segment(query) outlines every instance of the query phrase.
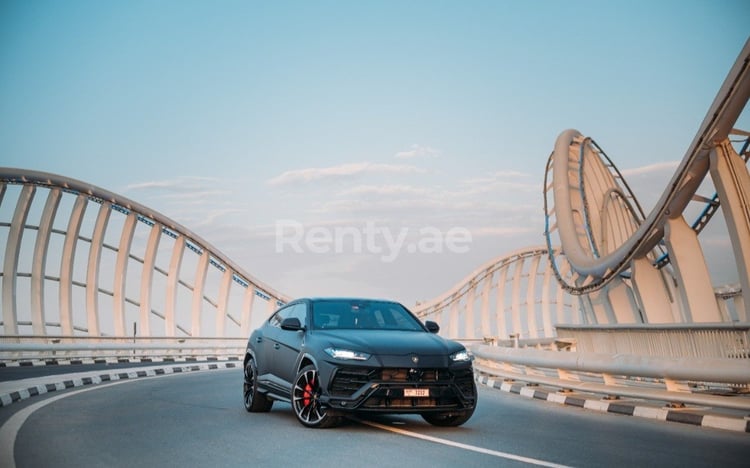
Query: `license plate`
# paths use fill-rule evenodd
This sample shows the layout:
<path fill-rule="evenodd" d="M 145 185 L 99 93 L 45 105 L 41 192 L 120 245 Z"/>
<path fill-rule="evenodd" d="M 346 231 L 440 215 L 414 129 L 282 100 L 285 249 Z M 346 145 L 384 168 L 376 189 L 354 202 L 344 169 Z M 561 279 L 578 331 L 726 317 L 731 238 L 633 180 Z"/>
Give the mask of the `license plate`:
<path fill-rule="evenodd" d="M 429 397 L 429 389 L 427 388 L 406 388 L 408 389 L 404 389 L 404 397 Z"/>

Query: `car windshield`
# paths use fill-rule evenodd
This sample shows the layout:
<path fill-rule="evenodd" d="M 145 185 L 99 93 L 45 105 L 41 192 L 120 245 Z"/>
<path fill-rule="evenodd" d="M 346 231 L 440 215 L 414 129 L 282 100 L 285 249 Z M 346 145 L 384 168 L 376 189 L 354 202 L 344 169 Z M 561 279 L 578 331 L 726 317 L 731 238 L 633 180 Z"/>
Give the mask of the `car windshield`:
<path fill-rule="evenodd" d="M 413 315 L 401 305 L 395 302 L 358 300 L 321 300 L 313 302 L 312 312 L 313 316 L 313 328 L 318 329 L 367 329 L 376 330 L 380 329 L 412 331 L 424 331 L 423 327 Z"/>

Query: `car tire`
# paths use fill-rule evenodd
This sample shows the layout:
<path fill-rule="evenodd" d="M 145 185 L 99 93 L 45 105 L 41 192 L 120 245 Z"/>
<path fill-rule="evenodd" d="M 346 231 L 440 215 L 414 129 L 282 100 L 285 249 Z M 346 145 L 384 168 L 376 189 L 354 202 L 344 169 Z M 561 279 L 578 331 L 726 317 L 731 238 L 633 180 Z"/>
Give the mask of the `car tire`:
<path fill-rule="evenodd" d="M 425 413 L 421 414 L 422 418 L 427 422 L 435 426 L 450 427 L 460 426 L 469 420 L 473 414 L 474 410 L 473 408 L 469 410 L 455 412 L 433 413 Z"/>
<path fill-rule="evenodd" d="M 247 412 L 268 412 L 272 407 L 273 401 L 267 398 L 265 395 L 258 391 L 257 370 L 254 360 L 251 358 L 246 361 L 244 372 L 244 381 L 243 386 L 244 406 Z"/>
<path fill-rule="evenodd" d="M 298 373 L 295 379 L 292 391 L 292 406 L 295 414 L 299 422 L 306 427 L 315 428 L 325 428 L 337 426 L 341 421 L 341 417 L 330 415 L 328 409 L 322 406 L 319 399 L 321 393 L 321 389 L 318 372 L 314 365 L 308 365 L 301 369 Z"/>

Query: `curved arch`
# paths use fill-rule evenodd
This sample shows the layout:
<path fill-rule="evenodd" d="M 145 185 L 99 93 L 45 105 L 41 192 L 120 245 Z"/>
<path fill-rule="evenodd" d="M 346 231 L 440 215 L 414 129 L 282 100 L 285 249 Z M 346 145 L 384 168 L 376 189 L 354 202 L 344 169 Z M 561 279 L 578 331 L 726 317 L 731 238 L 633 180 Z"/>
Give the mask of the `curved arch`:
<path fill-rule="evenodd" d="M 499 256 L 483 264 L 435 299 L 417 304 L 413 311 L 421 318 L 436 319 L 448 324 L 442 331 L 449 337 L 461 339 L 479 339 L 490 337 L 504 339 L 511 335 L 523 338 L 550 338 L 555 336 L 554 325 L 558 323 L 580 323 L 584 320 L 579 311 L 573 308 L 573 297 L 563 292 L 558 282 L 554 281 L 547 263 L 548 255 L 547 248 L 541 246 L 521 249 Z"/>
<path fill-rule="evenodd" d="M 118 194 L 74 179 L 49 173 L 11 168 L 0 168 L 1 201 L 11 204 L 9 186 L 20 186 L 12 221 L 1 224 L 9 228 L 3 267 L 3 325 L 5 334 L 14 335 L 23 329 L 35 334 L 72 335 L 77 334 L 126 336 L 126 313 L 139 327 L 141 336 L 154 336 L 152 319 L 160 324 L 161 336 L 247 336 L 250 332 L 254 296 L 267 301 L 270 310 L 290 299 L 251 275 L 205 240 L 184 226 L 153 210 Z M 17 301 L 20 296 L 16 279 L 30 277 L 29 295 L 30 313 L 28 320 L 19 320 Z M 35 237 L 30 271 L 18 271 L 24 234 Z M 34 197 L 40 191 L 48 192 L 38 225 L 26 223 Z M 56 287 L 59 292 L 59 323 L 49 319 L 44 298 Z M 55 238 L 64 240 L 60 268 L 57 272 L 47 258 Z M 87 207 L 92 203 L 99 207 L 90 238 L 81 231 Z M 143 259 L 132 250 L 137 226 L 144 226 L 146 231 Z M 115 281 L 107 283 L 101 257 L 106 251 L 113 256 L 109 273 Z M 165 286 L 158 291 L 163 300 L 163 308 L 154 308 L 157 281 Z M 194 272 L 184 271 L 183 264 L 186 259 L 198 264 Z M 86 298 L 74 303 L 85 303 L 85 311 L 73 306 L 73 296 Z M 168 259 L 167 264 L 157 264 L 159 248 Z M 101 299 L 109 301 L 113 307 L 105 312 L 99 305 Z M 239 296 L 235 313 L 230 303 L 233 296 Z M 60 207 L 72 199 L 73 208 L 66 211 Z M 204 316 L 203 308 L 211 308 L 214 317 Z M 109 334 L 99 329 L 101 323 L 108 323 Z M 206 277 L 210 274 L 220 278 L 210 284 Z M 66 228 L 55 227 L 56 219 L 61 219 Z M 89 255 L 78 255 L 76 250 L 82 250 Z M 189 304 L 182 308 L 179 298 Z M 116 241 L 105 242 L 108 235 Z"/>
<path fill-rule="evenodd" d="M 605 255 L 600 255 L 583 239 L 590 239 L 595 234 L 588 219 L 581 221 L 579 213 L 586 210 L 583 164 L 570 156 L 579 148 L 582 153 L 587 150 L 589 140 L 576 130 L 565 130 L 558 138 L 548 164 L 548 172 L 553 172 L 551 185 L 545 180 L 545 188 L 551 186 L 554 200 L 554 210 L 545 199 L 548 229 L 545 234 L 550 235 L 550 226 L 554 226 L 567 259 L 578 276 L 577 285 L 564 285 L 571 293 L 580 294 L 597 291 L 629 268 L 634 259 L 648 255 L 663 240 L 665 228 L 669 221 L 682 216 L 684 210 L 709 170 L 709 156 L 716 146 L 727 139 L 750 94 L 750 41 L 748 41 L 725 81 L 693 141 L 670 182 L 651 213 L 639 224 L 638 229 L 625 240 Z M 572 178 L 570 174 L 579 174 L 578 179 Z"/>
<path fill-rule="evenodd" d="M 733 129 L 750 96 L 750 40 L 748 40 L 724 82 L 678 168 L 650 214 L 645 216 L 621 174 L 594 140 L 571 128 L 561 133 L 547 162 L 544 189 L 545 235 L 548 246 L 559 242 L 561 253 L 550 250 L 550 263 L 560 284 L 569 293 L 588 297 L 581 305 L 592 307 L 590 313 L 597 321 L 632 320 L 658 323 L 678 321 L 709 322 L 727 320 L 736 317 L 746 321 L 748 313 L 740 306 L 734 314 L 728 314 L 722 302 L 717 303 L 698 235 L 718 209 L 721 200 L 739 276 L 744 303 L 750 303 L 750 198 L 750 176 L 747 170 L 749 138 L 745 140 L 738 155 L 729 139 L 730 134 L 750 135 Z M 684 218 L 685 208 L 696 198 L 707 203 L 700 216 L 689 226 Z M 709 172 L 717 191 L 712 198 L 697 197 L 696 192 Z M 572 274 L 566 280 L 559 272 L 562 265 L 568 265 Z M 627 308 L 635 308 L 636 314 L 628 313 Z"/>

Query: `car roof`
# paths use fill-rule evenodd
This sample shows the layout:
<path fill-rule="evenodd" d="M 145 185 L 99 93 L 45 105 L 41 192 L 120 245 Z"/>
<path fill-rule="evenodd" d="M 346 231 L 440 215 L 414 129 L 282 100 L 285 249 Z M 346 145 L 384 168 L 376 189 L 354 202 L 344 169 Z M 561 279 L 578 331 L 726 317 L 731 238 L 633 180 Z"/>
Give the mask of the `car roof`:
<path fill-rule="evenodd" d="M 361 301 L 384 302 L 400 304 L 399 302 L 394 300 L 388 299 L 375 298 L 363 297 L 302 297 L 290 302 L 303 302 L 301 301 L 309 302 L 332 301 L 339 301 L 343 302 L 354 301 Z"/>

